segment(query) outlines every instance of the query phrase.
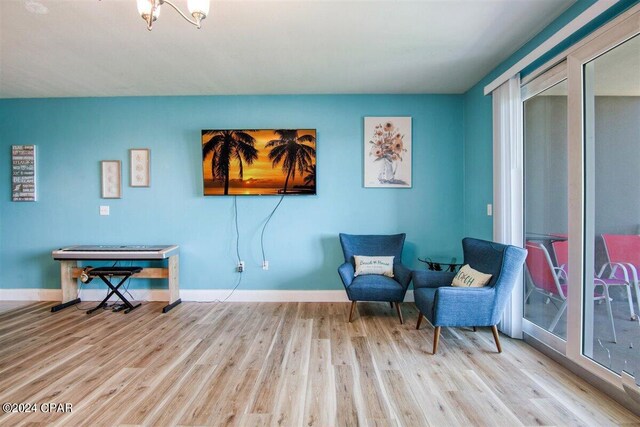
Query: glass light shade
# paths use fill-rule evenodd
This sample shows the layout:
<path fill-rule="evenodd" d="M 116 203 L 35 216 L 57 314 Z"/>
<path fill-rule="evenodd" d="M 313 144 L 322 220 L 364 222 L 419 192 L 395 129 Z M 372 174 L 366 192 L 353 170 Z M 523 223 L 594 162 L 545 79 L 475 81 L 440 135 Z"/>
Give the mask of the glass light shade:
<path fill-rule="evenodd" d="M 137 0 L 137 6 L 139 14 L 143 17 L 148 16 L 151 12 L 152 7 L 153 9 L 154 0 Z M 160 5 L 158 4 L 155 8 L 153 15 L 154 20 L 158 18 L 160 13 Z"/>
<path fill-rule="evenodd" d="M 209 14 L 210 4 L 209 0 L 188 0 L 187 6 L 192 16 L 195 14 L 201 14 L 204 18 Z"/>

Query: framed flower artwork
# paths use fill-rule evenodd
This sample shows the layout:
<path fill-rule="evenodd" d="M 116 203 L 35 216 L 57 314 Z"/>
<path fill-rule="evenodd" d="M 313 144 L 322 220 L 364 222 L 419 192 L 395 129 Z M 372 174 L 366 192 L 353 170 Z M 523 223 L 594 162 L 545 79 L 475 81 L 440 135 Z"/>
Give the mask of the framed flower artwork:
<path fill-rule="evenodd" d="M 412 188 L 412 124 L 411 117 L 364 117 L 364 188 Z"/>
<path fill-rule="evenodd" d="M 150 187 L 150 149 L 142 149 L 136 148 L 134 149 L 130 149 L 130 187 Z"/>
<path fill-rule="evenodd" d="M 101 161 L 102 183 L 102 198 L 109 199 L 117 199 L 121 198 L 121 162 L 118 160 L 107 160 Z"/>

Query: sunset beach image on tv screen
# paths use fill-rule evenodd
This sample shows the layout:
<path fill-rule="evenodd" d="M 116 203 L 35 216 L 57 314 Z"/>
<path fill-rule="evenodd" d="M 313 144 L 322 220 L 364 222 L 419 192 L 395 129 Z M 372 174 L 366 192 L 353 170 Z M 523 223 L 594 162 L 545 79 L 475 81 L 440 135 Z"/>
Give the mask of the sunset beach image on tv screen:
<path fill-rule="evenodd" d="M 293 195 L 316 194 L 316 129 L 272 129 L 270 130 L 202 130 L 203 178 L 204 195 Z"/>

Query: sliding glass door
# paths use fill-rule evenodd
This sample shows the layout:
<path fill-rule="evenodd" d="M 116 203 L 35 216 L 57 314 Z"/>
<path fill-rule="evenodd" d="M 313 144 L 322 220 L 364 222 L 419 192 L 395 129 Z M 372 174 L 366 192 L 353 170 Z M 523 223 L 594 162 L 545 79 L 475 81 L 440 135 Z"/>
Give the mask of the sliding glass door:
<path fill-rule="evenodd" d="M 524 226 L 524 237 L 528 255 L 525 267 L 523 309 L 523 330 L 526 339 L 533 339 L 552 348 L 572 362 L 622 390 L 623 381 L 629 394 L 629 381 L 640 382 L 640 221 L 640 25 L 640 7 L 635 7 L 571 50 L 554 65 L 522 80 L 524 156 L 524 218 L 520 219 Z"/>
<path fill-rule="evenodd" d="M 525 246 L 528 251 L 526 262 L 524 285 L 524 318 L 542 329 L 562 339 L 566 339 L 567 300 L 566 289 L 566 274 L 562 274 L 562 259 L 558 260 L 558 245 L 564 245 L 567 239 L 568 230 L 567 195 L 567 84 L 564 74 L 559 76 L 560 82 L 543 80 L 543 85 L 553 84 L 536 94 L 530 93 L 534 89 L 530 86 L 525 94 L 530 96 L 524 100 L 524 218 Z"/>
<path fill-rule="evenodd" d="M 640 325 L 638 318 L 640 311 L 640 294 L 638 273 L 640 269 L 640 36 L 636 36 L 583 65 L 586 192 L 585 203 L 585 260 L 583 354 L 619 375 L 624 368 L 630 372 L 640 372 Z M 587 274 L 593 270 L 593 278 Z"/>

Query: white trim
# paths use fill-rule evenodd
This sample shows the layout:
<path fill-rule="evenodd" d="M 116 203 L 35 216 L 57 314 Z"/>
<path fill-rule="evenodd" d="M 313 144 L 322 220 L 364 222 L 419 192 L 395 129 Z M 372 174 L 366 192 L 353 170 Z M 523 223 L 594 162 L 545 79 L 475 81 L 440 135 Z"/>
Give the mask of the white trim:
<path fill-rule="evenodd" d="M 0 289 L 0 301 L 6 301 L 10 300 L 21 301 L 62 301 L 62 291 L 59 289 L 26 288 L 20 289 Z M 138 299 L 146 301 L 167 301 L 169 295 L 168 290 L 154 289 L 135 289 L 129 291 Z M 107 288 L 102 289 L 85 289 L 80 292 L 80 299 L 88 301 L 100 301 L 106 296 Z"/>
<path fill-rule="evenodd" d="M 554 34 L 494 80 L 484 88 L 484 94 L 488 95 L 504 83 L 537 60 L 556 46 L 620 1 L 621 0 L 599 0 Z"/>
<path fill-rule="evenodd" d="M 519 75 L 516 75 L 497 89 L 493 94 L 493 227 L 493 240 L 497 242 L 522 247 L 523 243 L 523 168 L 522 107 L 520 83 Z M 501 331 L 513 338 L 522 339 L 523 297 L 523 291 L 522 274 L 517 280 L 510 298 L 508 300 L 499 327 Z"/>
<path fill-rule="evenodd" d="M 24 288 L 22 289 L 0 289 L 0 301 L 60 301 L 62 296 L 61 289 Z"/>
<path fill-rule="evenodd" d="M 207 290 L 200 290 L 188 289 L 180 291 L 180 295 L 183 301 L 196 301 L 201 302 L 221 300 L 231 301 L 238 302 L 347 302 L 348 298 L 344 290 L 331 290 L 327 291 L 317 290 L 313 291 L 295 290 L 238 290 L 229 296 L 231 289 Z"/>
<path fill-rule="evenodd" d="M 567 79 L 567 67 L 566 60 L 563 60 L 554 67 L 550 68 L 544 73 L 540 75 L 536 79 L 532 80 L 525 84 L 521 81 L 522 86 L 521 91 L 522 103 L 533 97 L 558 84 Z"/>
<path fill-rule="evenodd" d="M 237 290 L 225 301 L 234 302 L 349 302 L 345 290 Z M 0 289 L 0 301 L 7 300 L 30 301 L 61 301 L 62 293 L 60 289 L 23 288 L 24 289 Z M 229 296 L 231 289 L 210 289 L 206 290 L 182 289 L 179 294 L 183 301 L 209 302 L 223 300 Z M 134 289 L 130 291 L 135 299 L 147 301 L 168 301 L 169 290 L 153 289 Z M 83 289 L 80 296 L 83 301 L 99 301 L 106 296 L 106 289 Z M 405 302 L 414 302 L 413 291 L 409 290 L 405 298 Z"/>
<path fill-rule="evenodd" d="M 528 335 L 556 351 L 566 357 L 566 352 L 567 342 L 558 336 L 551 333 L 546 329 L 524 318 L 523 321 L 523 333 Z"/>

